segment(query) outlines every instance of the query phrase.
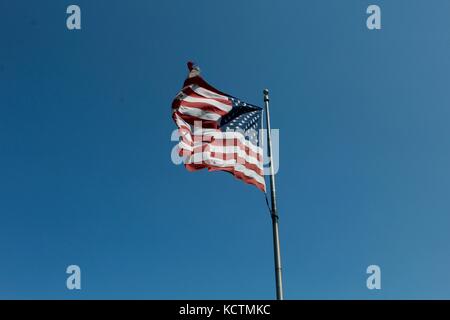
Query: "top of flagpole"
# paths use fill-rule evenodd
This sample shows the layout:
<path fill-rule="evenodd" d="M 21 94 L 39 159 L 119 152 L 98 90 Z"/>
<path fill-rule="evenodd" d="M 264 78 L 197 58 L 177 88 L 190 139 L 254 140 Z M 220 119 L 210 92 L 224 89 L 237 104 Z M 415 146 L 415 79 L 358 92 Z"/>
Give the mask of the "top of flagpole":
<path fill-rule="evenodd" d="M 269 101 L 269 91 L 267 88 L 263 90 L 264 97 L 264 101 Z"/>

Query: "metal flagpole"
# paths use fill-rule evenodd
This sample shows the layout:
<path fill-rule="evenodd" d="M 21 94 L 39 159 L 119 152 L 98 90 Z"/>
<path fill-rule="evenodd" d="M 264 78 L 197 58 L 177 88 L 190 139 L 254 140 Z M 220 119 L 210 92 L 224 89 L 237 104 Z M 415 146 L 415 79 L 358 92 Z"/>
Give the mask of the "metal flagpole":
<path fill-rule="evenodd" d="M 269 91 L 270 90 L 266 89 L 263 91 L 264 95 L 264 99 L 266 118 L 267 141 L 267 145 L 268 155 L 270 162 L 270 178 L 271 200 L 271 213 L 273 232 L 273 240 L 274 254 L 275 266 L 276 288 L 276 294 L 277 300 L 283 300 L 282 276 L 281 257 L 280 251 L 279 228 L 279 219 L 277 210 L 276 199 L 276 194 L 275 179 L 272 152 L 271 134 L 269 106 Z"/>

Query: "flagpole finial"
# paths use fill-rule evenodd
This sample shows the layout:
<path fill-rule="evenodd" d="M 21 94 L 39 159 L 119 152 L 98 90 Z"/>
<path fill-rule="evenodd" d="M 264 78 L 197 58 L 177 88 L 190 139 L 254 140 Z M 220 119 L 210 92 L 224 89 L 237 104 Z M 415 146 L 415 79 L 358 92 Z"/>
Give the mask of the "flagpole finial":
<path fill-rule="evenodd" d="M 267 88 L 263 90 L 264 97 L 264 101 L 269 101 L 269 91 Z"/>

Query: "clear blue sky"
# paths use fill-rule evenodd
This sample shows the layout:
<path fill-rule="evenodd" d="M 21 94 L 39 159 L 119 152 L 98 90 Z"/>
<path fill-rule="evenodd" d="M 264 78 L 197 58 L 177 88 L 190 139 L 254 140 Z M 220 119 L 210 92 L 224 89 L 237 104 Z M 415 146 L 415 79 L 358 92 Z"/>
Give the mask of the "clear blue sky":
<path fill-rule="evenodd" d="M 186 76 L 186 60 L 194 59 L 202 68 L 204 77 L 219 89 L 251 102 L 261 104 L 261 90 L 266 87 L 271 89 L 272 126 L 281 130 L 280 170 L 277 176 L 285 292 L 286 299 L 340 298 L 450 298 L 450 167 L 450 59 L 450 2 L 445 0 L 347 1 L 117 1 L 113 0 L 41 1 L 0 1 L 0 298 L 100 298 L 199 299 L 204 298 L 273 299 L 274 281 L 271 224 L 262 193 L 255 188 L 236 180 L 225 173 L 190 172 L 172 164 L 170 135 L 175 126 L 170 117 L 170 104 Z M 66 30 L 66 6 L 79 3 L 82 11 L 82 30 L 73 32 Z M 67 265 L 76 264 L 82 268 L 82 290 L 76 293 L 65 288 Z M 377 292 L 366 289 L 366 267 L 374 263 L 382 268 L 382 290 Z M 373 32 L 365 27 L 367 5 L 378 4 L 382 10 L 382 30 Z"/>

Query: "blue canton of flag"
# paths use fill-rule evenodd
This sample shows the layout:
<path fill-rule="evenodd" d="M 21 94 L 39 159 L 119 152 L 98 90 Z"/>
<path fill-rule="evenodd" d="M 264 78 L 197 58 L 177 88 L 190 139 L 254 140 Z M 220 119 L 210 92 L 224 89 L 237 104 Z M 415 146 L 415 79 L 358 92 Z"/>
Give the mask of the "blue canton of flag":
<path fill-rule="evenodd" d="M 259 131 L 261 127 L 262 108 L 248 104 L 239 100 L 235 98 L 229 98 L 232 103 L 232 108 L 229 113 L 222 117 L 220 124 L 220 129 L 223 131 L 239 131 L 243 133 L 246 139 L 250 141 L 253 145 L 258 146 L 259 144 Z"/>

